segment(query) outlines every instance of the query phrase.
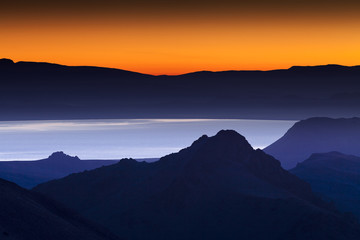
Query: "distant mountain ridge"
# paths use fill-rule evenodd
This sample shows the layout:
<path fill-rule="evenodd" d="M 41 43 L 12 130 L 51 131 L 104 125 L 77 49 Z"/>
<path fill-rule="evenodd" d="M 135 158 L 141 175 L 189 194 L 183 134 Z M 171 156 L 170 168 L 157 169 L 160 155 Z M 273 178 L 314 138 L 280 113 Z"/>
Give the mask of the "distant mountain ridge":
<path fill-rule="evenodd" d="M 287 69 L 260 70 L 237 70 L 215 71 L 206 70 L 200 71 L 190 72 L 182 74 L 174 75 L 169 75 L 163 74 L 158 76 L 177 76 L 197 74 L 219 73 L 230 72 L 228 73 L 235 72 L 261 72 L 282 71 L 286 70 L 299 71 L 308 70 L 310 71 L 315 70 L 331 69 L 335 71 L 342 70 L 346 70 L 351 69 L 358 70 L 360 69 L 360 65 L 348 66 L 336 64 L 329 64 L 325 65 L 303 66 L 293 66 Z M 47 62 L 43 62 L 21 61 L 15 62 L 11 59 L 7 58 L 0 58 L 0 67 L 9 66 L 13 66 L 17 64 L 20 65 L 32 64 L 41 65 L 47 65 L 60 68 L 68 68 L 66 67 L 75 68 L 90 68 L 105 69 L 119 71 L 138 74 L 153 76 L 157 76 L 150 74 L 133 72 L 134 71 L 125 70 L 116 68 L 112 68 L 96 66 L 72 66 Z"/>
<path fill-rule="evenodd" d="M 23 187 L 28 189 L 32 188 L 38 184 L 44 182 L 58 178 L 64 177 L 72 173 L 79 172 L 117 163 L 119 160 L 80 160 L 77 156 L 73 157 L 60 151 L 52 154 L 46 159 L 35 161 L 14 161 L 4 162 L 0 161 L 0 177 L 9 181 L 14 182 Z"/>
<path fill-rule="evenodd" d="M 230 130 L 223 130 L 212 137 L 202 136 L 189 147 L 178 152 L 168 155 L 153 163 L 140 162 L 130 159 L 124 159 L 116 164 L 81 173 L 72 174 L 67 177 L 38 185 L 33 190 L 44 194 L 78 211 L 84 216 L 104 225 L 124 239 L 190 239 L 270 239 L 349 239 L 359 239 L 360 229 L 358 224 L 340 214 L 313 194 L 309 185 L 280 167 L 279 161 L 259 150 L 254 150 L 242 135 Z"/>
<path fill-rule="evenodd" d="M 345 116 L 360 116 L 360 84 L 358 80 L 360 76 L 360 66 L 348 67 L 336 65 L 305 67 L 293 67 L 283 70 L 261 71 L 233 71 L 213 72 L 207 71 L 190 73 L 176 76 L 155 76 L 116 69 L 80 66 L 76 67 L 45 63 L 23 62 L 14 63 L 10 60 L 2 59 L 0 63 L 0 95 L 3 100 L 0 105 L 1 116 L 0 120 L 34 120 L 67 119 L 142 118 L 233 118 L 268 119 L 302 119 L 317 115 L 334 117 Z"/>
<path fill-rule="evenodd" d="M 333 201 L 339 209 L 345 212 L 351 212 L 357 216 L 360 220 L 360 157 L 344 154 L 337 152 L 330 152 L 328 153 L 321 153 L 313 154 L 307 159 L 299 164 L 294 168 L 290 170 L 290 172 L 307 182 L 310 183 L 313 191 L 319 193 L 325 199 L 329 201 Z"/>
<path fill-rule="evenodd" d="M 286 132 L 286 134 L 274 143 L 264 149 L 264 151 L 281 161 L 282 165 L 285 169 L 289 169 L 295 167 L 297 163 L 301 162 L 310 157 L 311 154 L 318 153 L 336 151 L 348 154 L 360 156 L 360 118 L 342 118 L 336 119 L 320 117 L 303 120 L 298 122 Z"/>

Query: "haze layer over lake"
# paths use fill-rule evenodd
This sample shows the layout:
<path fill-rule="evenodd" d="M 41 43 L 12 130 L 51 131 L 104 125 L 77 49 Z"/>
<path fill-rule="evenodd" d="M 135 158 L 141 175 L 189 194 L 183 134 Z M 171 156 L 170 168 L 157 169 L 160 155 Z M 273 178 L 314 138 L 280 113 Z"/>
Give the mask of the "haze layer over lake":
<path fill-rule="evenodd" d="M 53 152 L 62 151 L 70 155 L 76 155 L 83 159 L 119 159 L 127 157 L 138 158 L 153 158 L 160 157 L 179 150 L 187 146 L 204 134 L 213 135 L 222 129 L 233 129 L 245 136 L 251 145 L 255 148 L 263 148 L 277 140 L 296 122 L 294 121 L 263 120 L 221 119 L 120 119 L 118 120 L 72 120 L 50 121 L 6 121 L 0 122 L 0 160 L 35 160 L 45 158 Z"/>

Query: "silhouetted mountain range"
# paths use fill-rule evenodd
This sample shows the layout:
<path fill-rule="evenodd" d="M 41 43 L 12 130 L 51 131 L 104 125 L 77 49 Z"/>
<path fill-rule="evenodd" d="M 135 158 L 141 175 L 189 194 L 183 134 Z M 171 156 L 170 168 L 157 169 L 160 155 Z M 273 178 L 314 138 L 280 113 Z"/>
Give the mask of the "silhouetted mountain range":
<path fill-rule="evenodd" d="M 357 155 L 360 156 L 360 118 L 342 118 L 338 119 L 324 118 L 311 118 L 309 119 L 300 121 L 294 124 L 283 137 L 264 149 L 265 152 L 273 156 L 280 161 L 282 165 L 285 169 L 289 169 L 295 167 L 298 162 L 301 162 L 310 157 L 311 153 L 319 153 L 337 151 L 347 154 Z"/>
<path fill-rule="evenodd" d="M 124 159 L 116 164 L 81 173 L 72 174 L 65 178 L 38 185 L 33 190 L 47 195 L 78 211 L 84 216 L 100 223 L 112 230 L 119 236 L 128 239 L 283 239 L 360 239 L 360 226 L 352 220 L 340 214 L 313 194 L 308 184 L 281 168 L 279 161 L 259 150 L 254 150 L 242 135 L 230 130 L 224 130 L 212 137 L 202 136 L 189 147 L 173 154 L 168 155 L 153 163 L 140 162 L 130 159 Z"/>
<path fill-rule="evenodd" d="M 114 164 L 118 162 L 118 160 L 81 160 L 77 157 L 72 157 L 61 152 L 56 152 L 51 155 L 48 158 L 36 161 L 18 161 L 0 162 L 0 178 L 2 178 L 15 183 L 25 188 L 31 189 L 38 184 L 51 180 L 64 177 L 72 173 L 80 172 L 97 168 L 103 166 Z"/>
<path fill-rule="evenodd" d="M 310 184 L 313 191 L 319 193 L 325 200 L 333 201 L 338 209 L 347 212 L 352 212 L 360 219 L 360 157 L 350 155 L 346 155 L 338 152 L 332 152 L 328 153 L 322 153 L 312 154 L 308 159 L 303 162 L 298 164 L 295 168 L 289 171 Z"/>
<path fill-rule="evenodd" d="M 0 63 L 0 109 L 1 113 L 0 120 L 30 119 L 121 118 L 241 118 L 264 119 L 302 119 L 314 116 L 328 116 L 332 117 L 349 116 L 360 116 L 360 84 L 358 80 L 360 76 L 360 66 L 350 67 L 335 65 L 308 67 L 293 67 L 287 70 L 259 71 L 196 72 L 177 76 L 155 76 L 114 69 L 94 67 L 71 67 L 46 63 L 22 62 L 14 63 L 10 60 L 2 59 Z"/>
<path fill-rule="evenodd" d="M 84 219 L 74 212 L 36 193 L 24 189 L 13 183 L 0 179 L 0 239 L 5 240 L 77 240 L 81 239 L 92 240 L 114 240 L 118 239 L 115 235 Z"/>

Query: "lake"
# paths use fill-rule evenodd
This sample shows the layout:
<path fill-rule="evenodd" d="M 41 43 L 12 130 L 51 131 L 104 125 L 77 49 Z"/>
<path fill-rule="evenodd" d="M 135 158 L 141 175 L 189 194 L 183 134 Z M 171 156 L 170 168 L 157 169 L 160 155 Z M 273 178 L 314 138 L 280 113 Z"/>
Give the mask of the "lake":
<path fill-rule="evenodd" d="M 127 157 L 138 158 L 149 158 L 160 157 L 179 150 L 190 145 L 195 140 L 204 134 L 212 136 L 222 129 L 231 129 L 235 130 L 244 136 L 254 148 L 264 148 L 285 134 L 285 133 L 296 121 L 262 120 L 222 119 L 114 119 L 110 120 L 82 120 L 36 121 L 6 121 L 0 122 L 0 160 L 35 160 L 45 158 L 55 151 L 62 151 L 72 156 L 76 155 L 82 159 L 119 159 Z"/>

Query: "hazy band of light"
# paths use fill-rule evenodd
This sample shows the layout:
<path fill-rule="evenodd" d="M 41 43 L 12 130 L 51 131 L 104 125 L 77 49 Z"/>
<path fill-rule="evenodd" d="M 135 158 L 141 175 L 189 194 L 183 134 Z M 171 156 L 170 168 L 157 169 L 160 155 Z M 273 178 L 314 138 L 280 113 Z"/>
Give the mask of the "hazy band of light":
<path fill-rule="evenodd" d="M 130 120 L 71 120 L 55 121 L 57 120 L 49 121 L 6 121 L 0 122 L 0 132 L 32 131 L 76 131 L 80 130 L 85 131 L 89 131 L 118 129 L 123 128 L 129 129 L 142 127 L 144 125 L 158 124 L 171 123 L 184 123 L 205 122 L 228 121 L 240 121 L 242 120 L 224 119 L 134 119 Z"/>
<path fill-rule="evenodd" d="M 0 122 L 0 132 L 34 131 L 90 131 L 118 129 L 124 128 L 128 129 L 146 127 L 151 127 L 152 124 L 163 124 L 170 123 L 174 124 L 204 122 L 255 122 L 259 121 L 260 122 L 264 121 L 268 122 L 292 122 L 294 121 L 278 120 L 252 120 L 230 119 L 134 119 L 130 120 L 66 120 L 58 121 L 54 120 L 44 121 L 4 121 Z"/>
<path fill-rule="evenodd" d="M 177 151 L 188 146 L 195 140 L 204 134 L 212 136 L 222 129 L 233 129 L 244 135 L 254 148 L 262 148 L 278 139 L 293 125 L 294 121 L 221 119 L 120 119 L 118 120 L 87 120 L 45 121 L 22 121 L 0 122 L 0 160 L 32 160 L 45 158 L 55 151 L 63 151 L 68 154 L 78 156 L 82 159 L 120 159 L 125 157 L 142 158 L 157 158 Z"/>

